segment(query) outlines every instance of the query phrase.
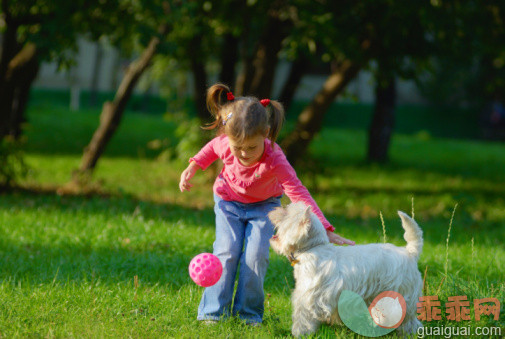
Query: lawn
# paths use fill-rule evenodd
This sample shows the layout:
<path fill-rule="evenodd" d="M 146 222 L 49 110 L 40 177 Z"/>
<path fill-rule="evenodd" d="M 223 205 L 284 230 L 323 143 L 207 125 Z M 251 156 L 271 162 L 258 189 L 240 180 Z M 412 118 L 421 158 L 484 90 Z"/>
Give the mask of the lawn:
<path fill-rule="evenodd" d="M 18 190 L 0 197 L 0 337 L 284 337 L 290 335 L 291 319 L 290 291 L 295 286 L 289 261 L 272 252 L 265 285 L 266 299 L 263 327 L 250 327 L 233 318 L 211 327 L 196 321 L 196 312 L 203 289 L 190 280 L 187 267 L 192 257 L 201 252 L 211 252 L 214 239 L 214 217 L 212 209 L 212 170 L 197 174 L 193 191 L 182 194 L 178 191 L 178 179 L 184 163 L 171 156 L 157 157 L 162 149 L 151 148 L 153 139 L 173 147 L 178 141 L 179 117 L 164 117 L 159 114 L 145 115 L 129 112 L 99 163 L 91 184 L 96 190 L 85 195 L 61 189 L 69 180 L 98 121 L 98 110 L 89 108 L 73 113 L 63 106 L 41 103 L 30 106 L 25 157 L 31 169 Z M 505 327 L 505 226 L 505 144 L 440 138 L 421 133 L 394 135 L 391 147 L 391 163 L 381 166 L 364 163 L 366 132 L 361 128 L 343 127 L 333 122 L 311 144 L 310 155 L 296 170 L 338 233 L 361 244 L 383 241 L 382 213 L 388 241 L 403 247 L 404 241 L 397 210 L 413 213 L 424 232 L 425 245 L 418 266 L 425 279 L 425 295 L 439 295 L 443 306 L 450 296 L 466 295 L 470 301 L 472 321 L 456 322 L 445 319 L 424 323 L 431 327 Z M 485 316 L 475 322 L 473 299 L 497 297 L 502 304 L 499 321 Z M 353 333 L 344 327 L 323 326 L 316 336 L 346 338 Z"/>

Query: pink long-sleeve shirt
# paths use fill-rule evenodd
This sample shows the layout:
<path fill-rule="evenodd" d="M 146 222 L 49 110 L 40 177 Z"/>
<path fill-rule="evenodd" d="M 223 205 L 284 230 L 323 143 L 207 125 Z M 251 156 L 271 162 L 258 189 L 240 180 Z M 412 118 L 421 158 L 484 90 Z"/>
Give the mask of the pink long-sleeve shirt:
<path fill-rule="evenodd" d="M 270 139 L 265 139 L 263 155 L 258 162 L 250 166 L 244 166 L 231 152 L 227 135 L 222 135 L 215 138 L 205 145 L 194 157 L 190 158 L 190 162 L 194 161 L 203 171 L 218 158 L 222 160 L 224 165 L 213 186 L 214 193 L 226 201 L 235 201 L 243 203 L 253 203 L 265 200 L 269 198 L 286 194 L 293 203 L 301 201 L 310 206 L 325 228 L 333 232 L 334 228 L 327 220 L 306 188 L 298 178 L 295 171 L 289 163 L 280 147 L 276 143 L 272 150 Z"/>

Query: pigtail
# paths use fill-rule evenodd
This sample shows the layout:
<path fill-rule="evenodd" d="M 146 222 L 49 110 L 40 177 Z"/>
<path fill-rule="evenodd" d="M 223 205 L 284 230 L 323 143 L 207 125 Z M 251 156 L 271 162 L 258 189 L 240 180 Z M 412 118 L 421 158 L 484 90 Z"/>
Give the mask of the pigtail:
<path fill-rule="evenodd" d="M 270 129 L 268 137 L 272 142 L 272 149 L 282 127 L 284 120 L 284 109 L 281 103 L 272 99 L 269 103 L 270 110 L 271 112 L 269 118 L 269 123 Z"/>
<path fill-rule="evenodd" d="M 207 108 L 212 115 L 215 119 L 214 122 L 208 124 L 201 128 L 208 130 L 219 128 L 223 125 L 223 118 L 220 113 L 223 106 L 222 100 L 223 94 L 227 95 L 231 92 L 229 87 L 220 83 L 212 85 L 207 92 L 206 102 Z"/>

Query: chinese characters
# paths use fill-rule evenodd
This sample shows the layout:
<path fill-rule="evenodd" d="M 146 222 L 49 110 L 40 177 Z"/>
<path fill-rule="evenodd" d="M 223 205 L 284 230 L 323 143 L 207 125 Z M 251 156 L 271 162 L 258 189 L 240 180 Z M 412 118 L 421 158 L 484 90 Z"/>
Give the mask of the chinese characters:
<path fill-rule="evenodd" d="M 470 302 L 467 298 L 467 296 L 450 296 L 445 304 L 445 312 L 447 319 L 458 322 L 471 320 L 470 311 Z M 439 301 L 438 296 L 421 296 L 417 305 L 418 319 L 424 321 L 442 320 L 442 315 L 441 302 Z M 479 321 L 481 319 L 481 315 L 493 315 L 493 320 L 498 320 L 499 318 L 501 304 L 497 298 L 484 298 L 482 299 L 474 299 L 474 312 L 475 320 Z"/>

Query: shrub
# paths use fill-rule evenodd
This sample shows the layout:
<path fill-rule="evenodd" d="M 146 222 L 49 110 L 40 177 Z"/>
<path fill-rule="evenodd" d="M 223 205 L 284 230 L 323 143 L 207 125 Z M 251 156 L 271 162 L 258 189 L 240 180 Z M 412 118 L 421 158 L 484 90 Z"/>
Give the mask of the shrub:
<path fill-rule="evenodd" d="M 24 142 L 15 140 L 11 137 L 5 137 L 0 140 L 0 190 L 5 190 L 13 187 L 17 181 L 25 177 L 28 172 L 28 167 L 25 163 L 21 146 Z"/>

